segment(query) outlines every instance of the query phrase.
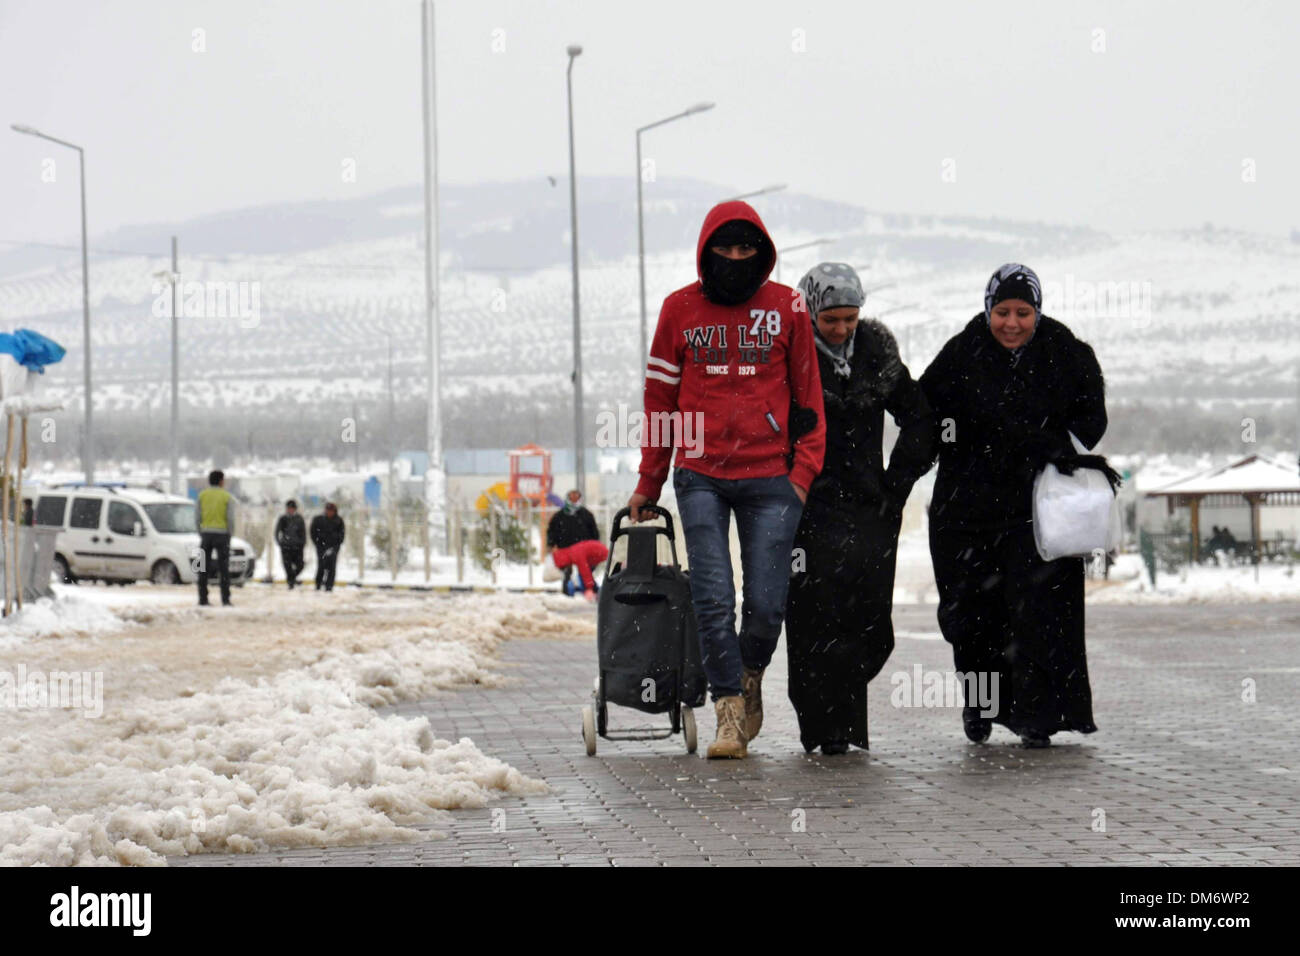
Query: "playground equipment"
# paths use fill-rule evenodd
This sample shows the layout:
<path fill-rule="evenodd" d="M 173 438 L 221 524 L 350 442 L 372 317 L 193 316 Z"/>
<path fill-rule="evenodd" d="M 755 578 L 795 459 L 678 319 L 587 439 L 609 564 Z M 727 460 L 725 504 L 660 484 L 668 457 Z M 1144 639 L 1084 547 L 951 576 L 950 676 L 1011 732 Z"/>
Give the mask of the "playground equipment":
<path fill-rule="evenodd" d="M 480 514 L 485 513 L 493 506 L 519 511 L 527 508 L 544 510 L 548 508 L 557 509 L 563 505 L 562 500 L 553 493 L 553 480 L 550 451 L 535 444 L 530 443 L 508 452 L 509 468 L 509 480 L 493 483 L 476 498 L 475 507 Z M 540 471 L 524 470 L 524 459 L 541 458 Z"/>
<path fill-rule="evenodd" d="M 507 482 L 501 481 L 493 484 L 483 491 L 477 498 L 475 502 L 475 508 L 481 514 L 485 514 L 494 505 L 503 508 L 509 497 L 509 486 Z"/>
<path fill-rule="evenodd" d="M 552 493 L 553 477 L 551 469 L 552 452 L 533 443 L 529 443 L 508 452 L 509 464 L 509 486 L 506 501 L 511 508 L 520 508 L 525 500 L 532 508 L 557 507 L 562 505 L 561 500 Z M 523 471 L 524 459 L 541 458 L 540 471 Z"/>

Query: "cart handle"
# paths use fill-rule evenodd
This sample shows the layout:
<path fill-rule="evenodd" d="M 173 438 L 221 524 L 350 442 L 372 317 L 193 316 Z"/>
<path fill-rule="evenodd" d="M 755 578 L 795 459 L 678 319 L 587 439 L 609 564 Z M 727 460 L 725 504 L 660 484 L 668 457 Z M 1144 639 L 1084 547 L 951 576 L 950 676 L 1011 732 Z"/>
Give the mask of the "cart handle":
<path fill-rule="evenodd" d="M 649 511 L 666 519 L 666 527 L 652 526 L 655 531 L 668 537 L 669 541 L 673 564 L 679 565 L 676 549 L 675 536 L 672 516 L 667 510 L 656 504 L 646 504 L 641 506 L 642 513 Z M 622 519 L 630 516 L 630 511 L 626 506 L 616 512 L 612 521 L 612 527 L 605 572 L 606 576 L 610 575 L 613 563 L 614 547 L 619 536 L 627 535 L 628 530 L 621 526 Z"/>
<path fill-rule="evenodd" d="M 641 512 L 651 512 L 666 519 L 666 528 L 655 528 L 666 535 L 669 539 L 675 541 L 674 523 L 670 512 L 657 504 L 648 503 L 640 507 Z M 612 546 L 619 536 L 627 533 L 626 529 L 622 528 L 620 523 L 623 518 L 630 516 L 630 508 L 624 507 L 618 510 L 613 517 L 610 542 Z"/>

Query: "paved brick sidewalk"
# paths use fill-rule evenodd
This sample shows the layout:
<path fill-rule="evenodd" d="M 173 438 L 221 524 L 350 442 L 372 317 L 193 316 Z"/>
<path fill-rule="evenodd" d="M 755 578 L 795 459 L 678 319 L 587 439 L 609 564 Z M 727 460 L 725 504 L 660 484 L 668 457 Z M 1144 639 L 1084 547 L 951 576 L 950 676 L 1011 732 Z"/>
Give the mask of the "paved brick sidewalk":
<path fill-rule="evenodd" d="M 1049 751 L 1024 751 L 1002 727 L 984 747 L 965 742 L 957 709 L 892 708 L 890 676 L 920 663 L 925 670 L 951 670 L 950 649 L 938 636 L 933 607 L 899 607 L 894 615 L 899 647 L 872 688 L 872 750 L 833 758 L 803 754 L 786 697 L 783 644 L 765 683 L 767 720 L 746 761 L 723 763 L 686 755 L 680 737 L 658 742 L 601 742 L 598 757 L 584 756 L 578 711 L 588 697 L 594 670 L 594 643 L 516 640 L 505 648 L 503 665 L 519 679 L 513 688 L 456 692 L 397 708 L 400 713 L 428 715 L 439 737 L 469 736 L 485 751 L 550 784 L 553 793 L 452 813 L 447 839 L 422 843 L 172 859 L 173 865 L 462 864 L 533 865 L 1048 864 L 1300 864 L 1300 653 L 1300 603 L 1246 606 L 1089 607 L 1089 653 L 1099 734 L 1060 736 Z M 610 707 L 611 728 L 649 721 L 646 715 Z M 714 727 L 712 713 L 700 712 L 701 752 Z M 1242 702 L 1243 681 L 1253 680 L 1258 703 Z M 1104 812 L 1105 832 L 1093 829 Z"/>

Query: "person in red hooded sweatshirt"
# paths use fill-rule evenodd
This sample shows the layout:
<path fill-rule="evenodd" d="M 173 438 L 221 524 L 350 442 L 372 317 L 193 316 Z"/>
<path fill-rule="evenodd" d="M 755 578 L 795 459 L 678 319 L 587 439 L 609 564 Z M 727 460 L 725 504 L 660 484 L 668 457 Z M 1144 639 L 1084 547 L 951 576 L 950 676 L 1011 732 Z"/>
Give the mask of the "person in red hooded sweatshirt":
<path fill-rule="evenodd" d="M 638 485 L 628 504 L 632 521 L 640 520 L 639 508 L 658 499 L 677 449 L 673 481 L 689 562 L 691 587 L 705 669 L 717 716 L 717 734 L 707 756 L 744 758 L 762 723 L 761 679 L 780 635 L 791 570 L 793 543 L 808 488 L 822 467 L 825 439 L 822 390 L 812 328 L 801 298 L 791 287 L 767 281 L 776 261 L 775 247 L 756 211 L 743 201 L 717 204 L 705 218 L 697 248 L 698 281 L 674 292 L 664 301 L 648 359 L 645 384 L 646 425 Z M 728 536 L 731 514 L 735 513 L 741 548 L 743 600 L 739 633 Z"/>

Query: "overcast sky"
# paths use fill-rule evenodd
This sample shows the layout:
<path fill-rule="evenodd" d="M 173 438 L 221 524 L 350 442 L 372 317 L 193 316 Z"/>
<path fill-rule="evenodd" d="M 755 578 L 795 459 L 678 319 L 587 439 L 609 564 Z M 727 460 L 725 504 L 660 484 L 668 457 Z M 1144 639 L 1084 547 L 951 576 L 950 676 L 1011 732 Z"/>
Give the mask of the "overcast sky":
<path fill-rule="evenodd" d="M 585 45 L 574 72 L 579 174 L 634 174 L 634 129 L 705 99 L 718 108 L 645 134 L 660 176 L 693 176 L 744 190 L 783 180 L 793 189 L 886 211 L 991 215 L 1138 231 L 1214 223 L 1275 234 L 1300 226 L 1300 71 L 1296 59 L 1300 4 L 1279 2 L 1005 3 L 910 2 L 442 0 L 437 4 L 441 176 L 452 183 L 566 173 L 565 45 Z M 419 1 L 412 0 L 0 0 L 0 239 L 60 242 L 77 236 L 75 154 L 7 129 L 21 122 L 87 147 L 91 234 L 128 224 L 159 222 L 268 202 L 361 195 L 421 180 Z M 42 182 L 43 161 L 53 158 L 57 179 Z M 343 163 L 355 159 L 356 182 L 344 182 Z M 1245 161 L 1252 161 L 1256 182 L 1242 182 Z"/>

